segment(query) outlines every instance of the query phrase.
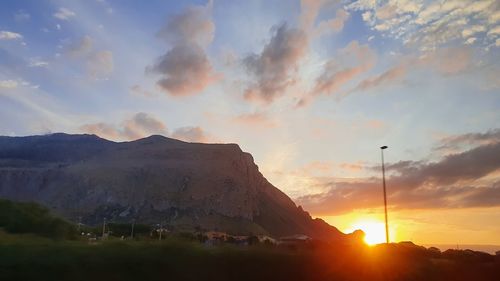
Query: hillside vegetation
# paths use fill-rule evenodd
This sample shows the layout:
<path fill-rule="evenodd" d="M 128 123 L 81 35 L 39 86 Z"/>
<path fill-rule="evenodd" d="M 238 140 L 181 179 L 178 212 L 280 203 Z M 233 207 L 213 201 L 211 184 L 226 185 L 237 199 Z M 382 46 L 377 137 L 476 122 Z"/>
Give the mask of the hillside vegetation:
<path fill-rule="evenodd" d="M 53 216 L 48 209 L 38 204 L 34 203 L 13 202 L 9 200 L 0 199 L 0 228 L 3 228 L 6 232 L 22 234 L 30 233 L 54 239 L 68 239 L 76 237 L 76 227 L 72 224 L 60 218 Z"/>

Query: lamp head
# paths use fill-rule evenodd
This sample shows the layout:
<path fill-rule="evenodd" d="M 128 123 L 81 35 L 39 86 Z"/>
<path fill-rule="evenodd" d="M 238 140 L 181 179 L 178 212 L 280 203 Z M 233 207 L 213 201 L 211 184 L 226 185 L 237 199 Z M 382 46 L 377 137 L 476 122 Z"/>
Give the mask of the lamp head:
<path fill-rule="evenodd" d="M 379 148 L 383 149 L 381 150 L 386 149 L 388 148 L 388 146 L 383 146 Z"/>

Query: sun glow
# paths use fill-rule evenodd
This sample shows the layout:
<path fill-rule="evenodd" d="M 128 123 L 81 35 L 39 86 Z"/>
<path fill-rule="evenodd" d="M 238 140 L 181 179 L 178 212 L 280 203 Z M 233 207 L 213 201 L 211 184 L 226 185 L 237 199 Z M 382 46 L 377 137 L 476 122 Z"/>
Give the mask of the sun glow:
<path fill-rule="evenodd" d="M 345 232 L 349 233 L 356 230 L 361 229 L 365 234 L 364 242 L 368 244 L 368 245 L 372 245 L 386 242 L 385 230 L 385 226 L 383 222 L 372 220 L 367 220 L 363 221 L 360 221 L 353 223 L 350 230 Z"/>

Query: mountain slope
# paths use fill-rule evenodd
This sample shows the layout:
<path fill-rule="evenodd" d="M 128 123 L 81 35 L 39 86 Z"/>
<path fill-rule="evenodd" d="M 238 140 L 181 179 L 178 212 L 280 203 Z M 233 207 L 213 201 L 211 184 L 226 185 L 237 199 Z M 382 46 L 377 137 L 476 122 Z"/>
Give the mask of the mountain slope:
<path fill-rule="evenodd" d="M 106 219 L 121 222 L 129 222 L 134 219 L 143 223 L 162 223 L 180 229 L 199 228 L 245 234 L 251 233 L 278 236 L 297 234 L 306 234 L 312 237 L 329 240 L 341 239 L 344 235 L 335 228 L 318 219 L 314 220 L 287 196 L 267 181 L 259 171 L 250 154 L 244 152 L 235 144 L 210 144 L 188 143 L 160 136 L 154 136 L 134 141 L 117 143 L 91 135 L 52 134 L 43 136 L 17 137 L 0 137 L 0 197 L 20 201 L 35 201 L 43 204 L 74 222 L 80 218 L 84 223 L 97 224 Z"/>

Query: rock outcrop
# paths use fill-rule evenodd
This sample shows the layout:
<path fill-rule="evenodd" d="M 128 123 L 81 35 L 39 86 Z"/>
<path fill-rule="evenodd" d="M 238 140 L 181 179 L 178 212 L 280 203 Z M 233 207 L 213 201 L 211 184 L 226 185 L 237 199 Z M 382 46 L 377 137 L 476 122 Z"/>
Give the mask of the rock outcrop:
<path fill-rule="evenodd" d="M 162 223 L 178 229 L 190 229 L 197 228 L 243 234 L 266 234 L 278 236 L 305 234 L 315 238 L 330 240 L 341 239 L 344 235 L 335 228 L 318 219 L 313 219 L 287 196 L 267 181 L 259 171 L 250 154 L 244 152 L 235 144 L 210 144 L 188 143 L 160 136 L 153 136 L 129 142 L 113 142 L 91 135 L 52 134 L 41 136 L 17 137 L 0 137 L 0 197 L 20 201 L 35 201 L 47 206 L 57 213 L 73 221 L 80 219 L 86 224 L 99 224 L 104 218 L 118 222 L 129 222 L 134 219 L 143 223 Z"/>

